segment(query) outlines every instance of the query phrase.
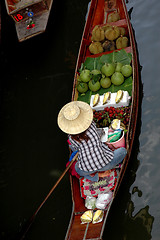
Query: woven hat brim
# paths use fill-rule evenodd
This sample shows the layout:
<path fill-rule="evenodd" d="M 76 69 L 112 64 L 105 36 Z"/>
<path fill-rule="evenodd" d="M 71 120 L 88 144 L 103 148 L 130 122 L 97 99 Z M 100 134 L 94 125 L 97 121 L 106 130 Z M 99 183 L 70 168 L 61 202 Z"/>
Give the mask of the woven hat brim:
<path fill-rule="evenodd" d="M 60 111 L 58 115 L 58 120 L 57 118 L 58 125 L 62 131 L 68 134 L 78 134 L 84 131 L 89 127 L 92 122 L 93 118 L 93 111 L 91 107 L 87 103 L 79 101 L 73 101 L 73 102 L 66 104 Z M 76 104 L 80 109 L 80 113 L 78 117 L 74 120 L 68 120 L 64 117 L 63 112 L 65 108 L 68 104 Z"/>

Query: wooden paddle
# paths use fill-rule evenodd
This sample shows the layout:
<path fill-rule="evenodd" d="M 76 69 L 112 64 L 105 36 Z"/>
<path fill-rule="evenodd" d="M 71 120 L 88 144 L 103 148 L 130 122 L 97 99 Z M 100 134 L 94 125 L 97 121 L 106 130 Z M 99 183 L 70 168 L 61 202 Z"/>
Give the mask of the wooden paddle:
<path fill-rule="evenodd" d="M 26 234 L 30 228 L 36 216 L 41 208 L 45 203 L 52 193 L 57 186 L 65 175 L 73 163 L 76 159 L 78 155 L 78 152 L 77 152 L 70 163 L 69 164 L 66 168 L 65 170 L 57 181 L 48 194 L 40 205 L 37 209 L 33 215 L 30 219 L 29 223 L 28 223 L 26 228 L 23 234 L 20 238 L 21 240 L 24 239 L 24 238 Z"/>

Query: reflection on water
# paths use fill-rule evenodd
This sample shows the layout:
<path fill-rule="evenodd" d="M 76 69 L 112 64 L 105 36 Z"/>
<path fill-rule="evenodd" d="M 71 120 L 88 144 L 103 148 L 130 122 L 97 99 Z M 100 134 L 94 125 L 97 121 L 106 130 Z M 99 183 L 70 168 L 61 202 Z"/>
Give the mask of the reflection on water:
<path fill-rule="evenodd" d="M 141 208 L 138 209 L 136 205 L 138 201 L 142 198 L 143 194 L 142 190 L 138 187 L 134 185 L 135 180 L 137 176 L 136 175 L 137 170 L 140 166 L 140 162 L 137 158 L 139 151 L 139 144 L 138 137 L 140 133 L 140 128 L 137 128 L 136 135 L 136 140 L 134 143 L 132 157 L 125 175 L 121 186 L 112 208 L 111 208 L 104 233 L 104 239 L 108 238 L 122 240 L 150 240 L 152 237 L 152 229 L 154 222 L 154 216 L 150 212 L 149 205 L 145 205 Z M 142 121 L 138 121 L 138 126 L 140 127 Z M 140 118 L 140 113 L 139 116 Z"/>
<path fill-rule="evenodd" d="M 132 240 L 138 239 L 145 240 L 149 240 L 152 238 L 151 235 L 152 227 L 154 219 L 154 217 L 149 214 L 149 206 L 146 206 L 138 211 L 136 214 L 133 214 L 134 208 L 134 204 L 131 200 L 128 204 L 127 211 L 125 218 L 125 227 L 124 240 L 128 239 Z M 141 197 L 141 191 L 137 189 L 138 195 L 139 193 Z M 132 230 L 132 231 L 130 230 L 131 228 Z"/>

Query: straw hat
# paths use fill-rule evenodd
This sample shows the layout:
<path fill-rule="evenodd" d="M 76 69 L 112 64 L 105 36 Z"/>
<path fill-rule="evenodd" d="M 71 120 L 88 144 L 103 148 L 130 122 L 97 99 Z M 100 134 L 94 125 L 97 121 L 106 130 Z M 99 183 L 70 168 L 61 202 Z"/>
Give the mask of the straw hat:
<path fill-rule="evenodd" d="M 89 104 L 86 103 L 81 101 L 72 101 L 65 105 L 59 112 L 57 122 L 58 120 L 58 125 L 63 132 L 70 134 L 78 134 L 86 130 L 90 125 L 93 119 L 93 113 L 92 109 Z"/>

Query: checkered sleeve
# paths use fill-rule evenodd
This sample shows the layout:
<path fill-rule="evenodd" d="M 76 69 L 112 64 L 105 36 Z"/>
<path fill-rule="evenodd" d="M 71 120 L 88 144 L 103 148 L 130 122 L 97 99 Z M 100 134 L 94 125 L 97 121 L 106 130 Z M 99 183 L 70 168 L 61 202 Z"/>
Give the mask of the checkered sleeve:
<path fill-rule="evenodd" d="M 69 134 L 68 137 L 68 138 L 71 144 L 71 147 L 75 149 L 76 150 L 80 149 L 79 148 L 79 143 L 78 142 L 73 140 Z"/>

